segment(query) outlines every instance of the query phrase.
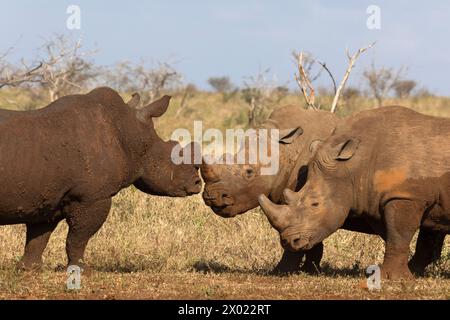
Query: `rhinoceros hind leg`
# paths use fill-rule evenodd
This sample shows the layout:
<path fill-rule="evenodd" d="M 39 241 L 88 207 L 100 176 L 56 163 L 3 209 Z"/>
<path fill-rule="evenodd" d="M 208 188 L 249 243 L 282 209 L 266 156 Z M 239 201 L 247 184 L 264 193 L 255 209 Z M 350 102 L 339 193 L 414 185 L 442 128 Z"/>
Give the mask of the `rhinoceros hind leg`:
<path fill-rule="evenodd" d="M 425 268 L 430 264 L 436 261 L 440 258 L 443 245 L 445 238 L 445 234 L 429 230 L 421 229 L 418 236 L 415 253 L 411 259 L 408 264 L 411 271 L 415 274 L 419 276 L 423 276 L 425 272 Z"/>
<path fill-rule="evenodd" d="M 281 259 L 277 265 L 270 273 L 270 274 L 277 275 L 286 275 L 300 272 L 300 264 L 303 258 L 304 254 L 303 252 L 299 253 L 288 251 L 290 250 L 285 250 Z"/>
<path fill-rule="evenodd" d="M 68 265 L 76 265 L 82 268 L 86 272 L 88 271 L 87 266 L 84 262 L 84 252 L 89 240 L 101 227 L 106 220 L 108 214 L 111 206 L 111 199 L 103 200 L 90 205 L 79 204 L 71 206 L 68 211 L 66 220 L 69 226 L 66 244 L 66 250 L 68 258 Z"/>
<path fill-rule="evenodd" d="M 323 254 L 323 244 L 324 243 L 320 242 L 312 248 L 305 253 L 306 256 L 305 261 L 302 267 L 301 266 L 301 271 L 309 274 L 314 275 L 319 274 L 321 271 L 320 264 Z"/>
<path fill-rule="evenodd" d="M 57 226 L 60 220 L 52 222 L 44 223 L 31 223 L 26 225 L 26 242 L 25 247 L 24 254 L 18 264 L 17 268 L 24 270 L 37 270 L 41 268 L 42 264 L 42 254 L 46 247 L 49 240 L 51 234 Z"/>

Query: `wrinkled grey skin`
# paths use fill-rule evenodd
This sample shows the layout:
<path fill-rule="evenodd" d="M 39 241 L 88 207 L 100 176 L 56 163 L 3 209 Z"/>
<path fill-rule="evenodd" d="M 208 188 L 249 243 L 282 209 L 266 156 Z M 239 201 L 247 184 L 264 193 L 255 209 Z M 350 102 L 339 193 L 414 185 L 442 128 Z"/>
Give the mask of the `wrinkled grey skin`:
<path fill-rule="evenodd" d="M 299 252 L 310 249 L 341 227 L 348 217 L 358 217 L 368 223 L 386 242 L 385 258 L 381 269 L 383 278 L 394 279 L 412 279 L 412 271 L 422 275 L 426 266 L 439 258 L 445 237 L 450 231 L 450 119 L 426 116 L 403 107 L 387 107 L 359 113 L 347 120 L 318 149 L 308 166 L 308 179 L 303 188 L 297 193 L 288 190 L 284 192 L 287 205 L 275 205 L 264 195 L 259 196 L 259 201 L 272 226 L 280 232 L 283 246 L 295 252 Z M 413 236 L 420 229 L 415 255 L 408 264 L 409 246 Z"/>

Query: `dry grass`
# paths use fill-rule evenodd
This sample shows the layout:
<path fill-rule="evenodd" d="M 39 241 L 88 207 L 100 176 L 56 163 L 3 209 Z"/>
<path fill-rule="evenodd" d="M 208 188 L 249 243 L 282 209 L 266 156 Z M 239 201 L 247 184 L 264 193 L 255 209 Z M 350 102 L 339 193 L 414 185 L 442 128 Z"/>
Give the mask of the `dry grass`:
<path fill-rule="evenodd" d="M 193 132 L 193 121 L 202 121 L 204 129 L 211 128 L 217 128 L 223 130 L 227 128 L 242 128 L 248 126 L 248 106 L 239 94 L 224 102 L 221 94 L 205 92 L 198 92 L 188 102 L 183 110 L 179 111 L 182 98 L 180 93 L 174 93 L 167 113 L 162 117 L 155 120 L 159 134 L 166 139 L 170 137 L 172 132 L 178 128 L 185 128 Z M 401 100 L 393 98 L 385 100 L 384 105 L 403 105 L 425 114 L 444 117 L 450 117 L 450 97 L 428 96 L 426 97 L 413 97 Z M 32 95 L 21 89 L 1 89 L 0 94 L 0 108 L 15 110 L 21 110 L 45 106 L 49 102 L 40 95 Z M 340 115 L 350 115 L 359 111 L 375 108 L 376 104 L 374 100 L 359 96 L 343 101 L 336 112 Z M 279 105 L 294 104 L 304 106 L 304 100 L 300 95 L 290 94 L 281 100 Z M 333 97 L 326 96 L 318 98 L 318 105 L 325 109 L 330 106 Z M 126 101 L 131 98 L 131 94 L 123 93 L 123 97 Z"/>
<path fill-rule="evenodd" d="M 247 117 L 248 107 L 244 101 L 237 96 L 224 103 L 221 99 L 221 95 L 202 92 L 198 94 L 189 102 L 188 107 L 176 115 L 180 105 L 180 98 L 175 96 L 166 115 L 157 120 L 158 133 L 168 139 L 175 128 L 186 128 L 192 132 L 194 119 L 203 121 L 204 128 L 217 128 L 223 130 L 227 128 L 242 128 L 248 126 Z M 407 99 L 387 99 L 383 104 L 387 106 L 396 105 L 406 106 L 419 112 L 435 116 L 446 117 L 450 117 L 450 97 L 437 97 L 432 96 L 418 98 L 414 97 Z M 343 116 L 347 116 L 359 111 L 376 108 L 376 104 L 373 100 L 362 97 L 357 97 L 346 101 L 342 101 L 342 105 L 338 107 L 337 114 Z M 303 98 L 299 95 L 289 95 L 282 100 L 279 105 L 294 104 L 304 106 Z M 331 105 L 332 97 L 324 97 L 319 100 L 320 105 L 326 110 Z"/>
<path fill-rule="evenodd" d="M 0 270 L 0 277 L 7 277 L 10 281 L 9 286 L 2 286 L 0 293 L 0 299 L 150 299 L 292 299 L 446 299 L 450 299 L 450 282 L 439 279 L 421 279 L 414 282 L 392 282 L 383 284 L 381 291 L 370 291 L 363 289 L 358 279 L 347 277 L 314 277 L 303 275 L 298 275 L 281 278 L 250 274 L 236 273 L 212 273 L 208 274 L 189 272 L 164 272 L 144 271 L 136 273 L 96 273 L 82 280 L 82 288 L 78 291 L 69 291 L 65 289 L 66 274 L 62 272 L 45 272 L 38 275 L 27 274 L 19 276 L 6 274 Z"/>
<path fill-rule="evenodd" d="M 299 275 L 282 278 L 267 275 L 281 257 L 282 252 L 277 234 L 258 209 L 233 219 L 224 219 L 216 216 L 203 203 L 200 196 L 181 199 L 150 197 L 130 188 L 119 193 L 114 199 L 114 204 L 107 222 L 89 244 L 86 254 L 86 261 L 95 269 L 90 277 L 83 277 L 81 291 L 74 293 L 65 289 L 66 274 L 60 269 L 66 264 L 65 248 L 66 225 L 62 222 L 53 235 L 44 255 L 44 271 L 39 274 L 19 273 L 13 268 L 22 255 L 24 242 L 24 226 L 0 226 L 0 298 L 206 298 L 305 299 L 328 298 L 341 298 L 374 299 L 393 298 L 450 299 L 450 256 L 449 239 L 447 239 L 441 261 L 429 268 L 426 278 L 420 279 L 413 283 L 384 283 L 382 292 L 369 292 L 360 286 L 366 266 L 382 261 L 384 246 L 379 237 L 339 231 L 326 240 L 323 263 L 324 273 L 318 277 Z M 169 137 L 173 129 L 180 127 L 192 128 L 192 120 L 205 120 L 204 127 L 242 127 L 246 125 L 246 111 L 244 102 L 237 97 L 224 104 L 219 95 L 199 93 L 184 111 L 176 116 L 179 99 L 175 98 L 167 114 L 157 121 L 157 129 L 165 138 Z M 421 100 L 391 101 L 386 103 L 409 105 L 424 113 L 450 117 L 450 99 L 429 97 Z M 350 102 L 340 113 L 344 114 L 373 107 L 372 102 L 365 100 Z M 299 96 L 288 96 L 282 103 L 303 103 Z M 2 91 L 2 98 L 14 99 L 14 92 Z M 26 97 L 16 101 L 28 101 Z M 12 109 L 18 109 L 11 105 L 5 105 Z"/>
<path fill-rule="evenodd" d="M 413 283 L 386 283 L 381 293 L 368 292 L 360 286 L 365 269 L 368 265 L 382 262 L 383 244 L 377 237 L 344 231 L 339 231 L 325 241 L 324 274 L 319 277 L 300 275 L 284 278 L 268 276 L 267 272 L 276 264 L 282 253 L 278 240 L 278 234 L 272 229 L 258 209 L 234 219 L 224 219 L 216 216 L 205 206 L 199 196 L 182 199 L 175 199 L 150 197 L 130 188 L 118 194 L 114 199 L 114 205 L 106 224 L 91 241 L 86 252 L 86 260 L 94 268 L 93 275 L 82 278 L 82 289 L 74 294 L 65 289 L 66 274 L 60 271 L 66 262 L 64 243 L 67 227 L 63 222 L 55 232 L 44 255 L 45 271 L 39 274 L 18 273 L 13 269 L 23 250 L 24 226 L 0 226 L 0 298 L 218 298 L 292 299 L 337 298 L 450 298 L 450 258 L 448 238 L 441 262 L 430 267 L 426 278 Z"/>

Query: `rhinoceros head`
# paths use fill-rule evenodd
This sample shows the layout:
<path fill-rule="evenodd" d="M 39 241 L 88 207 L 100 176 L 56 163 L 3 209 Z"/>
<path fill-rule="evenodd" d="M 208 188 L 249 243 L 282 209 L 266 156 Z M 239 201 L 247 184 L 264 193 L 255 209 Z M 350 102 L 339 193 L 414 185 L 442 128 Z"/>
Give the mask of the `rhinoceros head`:
<path fill-rule="evenodd" d="M 286 175 L 286 167 L 279 168 L 275 174 L 262 174 L 262 168 L 264 167 L 259 160 L 255 163 L 240 164 L 237 160 L 240 153 L 245 153 L 242 159 L 249 159 L 249 149 L 244 145 L 234 157 L 233 164 L 208 164 L 204 162 L 201 166 L 201 173 L 205 183 L 203 198 L 206 205 L 210 206 L 215 213 L 226 218 L 238 215 L 258 206 L 258 194 L 270 195 L 272 191 L 278 187 L 280 177 Z M 279 154 L 280 158 L 285 157 L 285 145 L 290 144 L 302 134 L 302 130 L 299 126 L 295 128 L 279 130 L 279 134 L 280 140 L 275 142 L 280 144 Z M 267 142 L 269 146 L 271 142 Z"/>
<path fill-rule="evenodd" d="M 141 126 L 142 140 L 146 145 L 140 158 L 139 178 L 133 183 L 138 189 L 149 194 L 169 196 L 185 196 L 201 192 L 201 180 L 198 174 L 198 167 L 193 160 L 196 144 L 191 144 L 182 149 L 178 142 L 170 141 L 163 141 L 157 134 L 154 128 L 153 118 L 162 116 L 166 112 L 170 100 L 170 96 L 165 96 L 160 99 L 140 109 L 136 110 L 136 116 L 138 120 L 138 125 Z M 174 162 L 172 156 L 172 151 L 176 149 L 181 157 L 188 151 L 191 160 L 180 164 Z M 128 103 L 131 106 L 137 105 L 139 101 L 139 96 L 133 96 L 132 100 Z"/>
<path fill-rule="evenodd" d="M 284 189 L 284 198 L 287 205 L 278 205 L 273 203 L 263 194 L 259 196 L 258 200 L 263 211 L 271 224 L 280 234 L 282 246 L 289 250 L 294 251 L 308 250 L 323 240 L 342 226 L 353 204 L 353 187 L 355 182 L 351 172 L 353 167 L 352 158 L 360 141 L 353 139 L 336 139 L 332 137 L 320 146 L 308 166 L 308 179 L 303 188 L 298 192 L 294 192 L 288 189 Z"/>

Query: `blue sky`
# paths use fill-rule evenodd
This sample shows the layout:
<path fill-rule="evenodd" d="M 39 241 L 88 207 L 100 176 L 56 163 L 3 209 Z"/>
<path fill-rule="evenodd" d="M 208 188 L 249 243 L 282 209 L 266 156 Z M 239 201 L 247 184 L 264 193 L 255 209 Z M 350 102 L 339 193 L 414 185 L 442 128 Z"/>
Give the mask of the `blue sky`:
<path fill-rule="evenodd" d="M 241 84 L 243 77 L 257 73 L 259 69 L 270 68 L 281 85 L 289 81 L 292 88 L 294 68 L 291 57 L 292 49 L 310 51 L 321 60 L 326 62 L 337 78 L 341 78 L 347 64 L 345 49 L 355 50 L 376 40 L 376 46 L 359 60 L 350 81 L 354 85 L 360 85 L 362 70 L 374 60 L 378 66 L 396 67 L 403 66 L 408 67 L 408 77 L 416 80 L 423 86 L 438 94 L 450 95 L 449 77 L 450 73 L 450 1 L 430 0 L 426 2 L 401 0 L 391 1 L 362 0 L 336 1 L 281 1 L 255 0 L 203 1 L 160 0 L 140 1 L 73 0 L 69 1 L 31 0 L 6 1 L 0 0 L 0 50 L 16 46 L 11 58 L 16 59 L 33 57 L 43 38 L 48 38 L 57 33 L 69 33 L 75 37 L 82 36 L 86 49 L 100 49 L 95 58 L 97 63 L 106 65 L 125 60 L 173 61 L 188 81 L 206 89 L 208 76 L 229 75 L 235 83 Z M 81 7 L 81 31 L 66 30 L 66 7 L 72 3 Z M 366 8 L 373 3 L 381 8 L 381 30 L 369 30 L 366 26 L 367 15 Z"/>

